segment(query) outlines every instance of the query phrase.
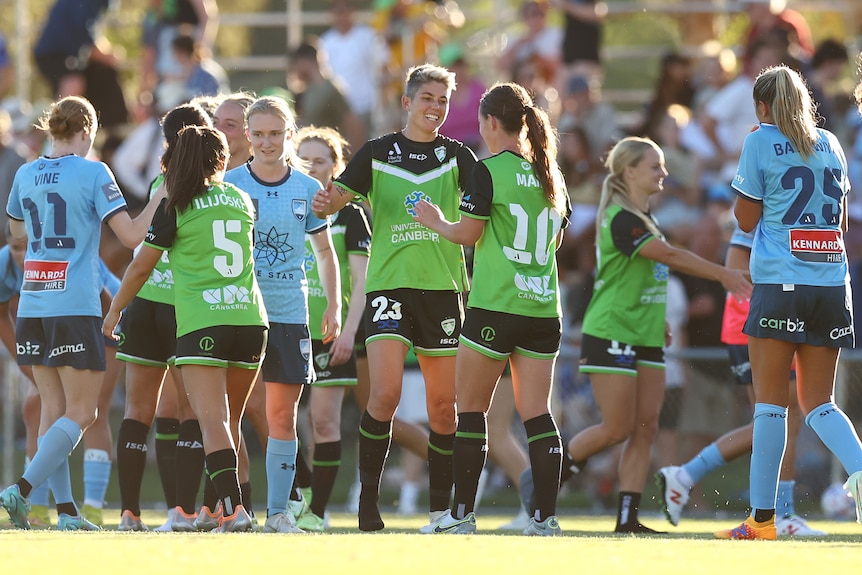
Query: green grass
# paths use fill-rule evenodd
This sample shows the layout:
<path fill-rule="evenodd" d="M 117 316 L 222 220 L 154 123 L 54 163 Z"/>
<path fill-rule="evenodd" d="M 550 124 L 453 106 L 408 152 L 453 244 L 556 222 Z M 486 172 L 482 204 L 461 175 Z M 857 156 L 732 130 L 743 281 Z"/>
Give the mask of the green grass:
<path fill-rule="evenodd" d="M 479 534 L 472 536 L 426 536 L 415 534 L 424 520 L 384 515 L 388 528 L 381 533 L 363 534 L 356 531 L 354 516 L 334 513 L 330 532 L 315 535 L 115 533 L 59 533 L 51 531 L 0 531 L 3 573 L 19 573 L 36 571 L 141 574 L 256 571 L 300 572 L 313 569 L 315 574 L 363 573 L 412 575 L 450 573 L 482 574 L 573 573 L 668 573 L 727 574 L 729 570 L 792 573 L 814 573 L 827 566 L 831 573 L 858 568 L 862 527 L 854 523 L 814 522 L 833 535 L 818 539 L 769 542 L 716 541 L 711 537 L 714 530 L 732 526 L 740 517 L 722 520 L 687 520 L 663 537 L 616 536 L 611 533 L 613 517 L 562 515 L 563 538 L 534 539 L 488 530 L 508 520 L 508 516 L 479 516 Z M 165 517 L 164 513 L 145 512 L 144 521 L 157 526 Z M 657 528 L 668 526 L 653 515 L 644 521 Z"/>

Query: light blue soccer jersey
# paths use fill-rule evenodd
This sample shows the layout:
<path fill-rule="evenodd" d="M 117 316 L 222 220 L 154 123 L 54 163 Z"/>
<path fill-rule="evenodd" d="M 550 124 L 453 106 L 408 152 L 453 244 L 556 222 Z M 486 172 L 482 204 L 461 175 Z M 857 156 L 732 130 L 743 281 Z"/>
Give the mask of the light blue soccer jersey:
<path fill-rule="evenodd" d="M 755 231 L 750 266 L 753 284 L 795 284 L 821 286 L 843 285 L 848 277 L 848 267 L 841 226 L 845 196 L 850 192 L 845 155 L 836 137 L 826 130 L 819 129 L 815 150 L 807 159 L 795 151 L 790 141 L 773 124 L 763 124 L 746 137 L 733 187 L 741 197 L 763 204 L 763 213 Z"/>
<path fill-rule="evenodd" d="M 729 243 L 729 245 L 739 247 L 751 251 L 753 244 L 755 232 L 744 232 L 736 225 L 732 233 Z"/>
<path fill-rule="evenodd" d="M 112 173 L 105 164 L 70 155 L 57 158 L 42 157 L 21 167 L 15 175 L 6 211 L 11 218 L 25 222 L 28 239 L 24 276 L 18 312 L 19 317 L 101 316 L 99 293 L 103 286 L 99 268 L 100 224 L 126 208 L 126 203 Z"/>
<path fill-rule="evenodd" d="M 261 181 L 250 170 L 248 163 L 229 171 L 224 179 L 249 194 L 255 206 L 255 271 L 270 321 L 288 324 L 308 324 L 308 285 L 304 266 L 305 254 L 305 234 L 318 233 L 329 225 L 328 219 L 317 218 L 311 211 L 311 202 L 314 195 L 322 186 L 316 179 L 291 168 L 286 178 L 279 182 L 271 183 Z"/>
<path fill-rule="evenodd" d="M 23 282 L 23 271 L 15 262 L 10 251 L 9 244 L 0 249 L 0 303 L 6 303 L 10 301 L 13 296 L 19 293 Z"/>

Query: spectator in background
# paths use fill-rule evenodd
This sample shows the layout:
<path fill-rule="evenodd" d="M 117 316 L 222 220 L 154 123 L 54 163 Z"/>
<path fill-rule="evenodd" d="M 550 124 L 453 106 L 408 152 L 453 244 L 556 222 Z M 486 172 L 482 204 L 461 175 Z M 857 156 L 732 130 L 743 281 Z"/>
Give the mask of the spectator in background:
<path fill-rule="evenodd" d="M 598 80 L 602 78 L 601 70 L 600 51 L 602 44 L 603 29 L 602 21 L 607 13 L 607 5 L 600 0 L 551 0 L 550 4 L 563 12 L 565 22 L 562 43 L 562 64 L 565 69 L 561 79 L 563 83 L 574 76 L 581 76 Z"/>
<path fill-rule="evenodd" d="M 11 59 L 9 54 L 7 41 L 4 35 L 0 34 L 0 98 L 4 97 L 10 94 L 14 83 L 14 72 Z"/>
<path fill-rule="evenodd" d="M 12 120 L 10 114 L 4 109 L 0 108 L 0 202 L 6 204 L 14 177 L 19 167 L 27 162 L 27 151 L 25 147 L 14 140 L 12 132 Z M 8 218 L 4 209 L 0 219 L 0 229 L 5 230 Z M 6 234 L 0 234 L 0 247 L 6 244 Z"/>
<path fill-rule="evenodd" d="M 762 70 L 756 68 L 754 57 L 756 44 L 762 40 L 779 41 L 788 47 L 788 52 L 792 59 L 799 63 L 807 63 L 815 52 L 811 31 L 804 17 L 799 13 L 786 7 L 786 0 L 740 0 L 749 18 L 749 26 L 746 34 L 743 52 L 743 65 L 745 73 L 755 76 Z"/>
<path fill-rule="evenodd" d="M 462 48 L 454 43 L 449 43 L 441 47 L 439 55 L 441 65 L 451 70 L 455 75 L 458 88 L 451 95 L 449 105 L 449 112 L 446 122 L 440 129 L 441 134 L 462 142 L 478 154 L 483 145 L 476 116 L 480 100 L 485 91 L 486 87 L 480 78 L 473 74 Z"/>
<path fill-rule="evenodd" d="M 691 61 L 686 57 L 674 52 L 666 53 L 661 59 L 658 78 L 655 84 L 652 98 L 645 108 L 642 121 L 635 131 L 639 135 L 656 140 L 659 125 L 664 119 L 670 106 L 676 104 L 691 109 L 694 101 L 694 88 L 692 82 L 692 68 Z"/>
<path fill-rule="evenodd" d="M 569 81 L 562 102 L 562 110 L 559 125 L 565 124 L 582 128 L 585 132 L 591 149 L 596 157 L 602 157 L 619 138 L 621 134 L 615 116 L 615 112 L 611 104 L 602 100 L 598 86 L 581 76 L 576 76 Z"/>
<path fill-rule="evenodd" d="M 150 0 L 145 16 L 142 35 L 142 90 L 153 91 L 163 77 L 179 74 L 180 66 L 173 56 L 171 45 L 174 38 L 181 33 L 191 34 L 197 41 L 203 54 L 211 55 L 219 23 L 218 9 L 216 0 Z"/>
<path fill-rule="evenodd" d="M 228 79 L 225 71 L 216 61 L 202 53 L 200 45 L 190 34 L 178 34 L 171 43 L 174 58 L 179 65 L 180 72 L 177 79 L 183 83 L 188 99 L 199 96 L 213 96 L 229 91 Z"/>
<path fill-rule="evenodd" d="M 842 77 L 849 60 L 849 56 L 846 46 L 842 43 L 833 39 L 827 39 L 819 44 L 811 60 L 810 68 L 806 78 L 813 99 L 817 106 L 817 113 L 821 119 L 819 126 L 833 132 L 838 131 L 841 120 L 836 110 L 835 100 L 828 92 L 831 86 Z"/>
<path fill-rule="evenodd" d="M 384 67 L 389 59 L 389 51 L 382 39 L 371 27 L 356 23 L 352 0 L 334 0 L 331 9 L 333 26 L 321 35 L 318 47 L 321 52 L 325 52 L 327 61 L 334 75 L 342 80 L 348 91 L 346 95 L 349 104 L 362 123 L 364 131 L 359 140 L 364 141 L 372 136 L 374 128 L 373 114 L 379 95 L 381 76 Z"/>
<path fill-rule="evenodd" d="M 331 127 L 343 135 L 353 150 L 361 147 L 364 130 L 360 121 L 351 109 L 345 96 L 347 91 L 340 81 L 332 76 L 323 56 L 312 43 L 303 43 L 293 52 L 288 70 L 288 84 L 292 92 L 297 94 L 296 107 L 297 120 L 304 126 Z"/>
<path fill-rule="evenodd" d="M 511 38 L 498 60 L 498 67 L 502 73 L 507 74 L 511 71 L 517 62 L 532 60 L 536 66 L 537 71 L 544 81 L 551 86 L 555 86 L 558 71 L 561 65 L 561 52 L 563 37 L 562 30 L 556 27 L 548 27 L 547 22 L 547 1 L 531 0 L 523 3 L 518 14 L 526 26 L 526 30 L 522 35 Z"/>

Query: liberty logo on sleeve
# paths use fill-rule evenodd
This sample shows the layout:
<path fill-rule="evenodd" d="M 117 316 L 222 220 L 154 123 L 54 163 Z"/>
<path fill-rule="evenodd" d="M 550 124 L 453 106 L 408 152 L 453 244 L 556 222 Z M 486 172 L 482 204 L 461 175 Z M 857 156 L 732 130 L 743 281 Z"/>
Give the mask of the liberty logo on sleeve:
<path fill-rule="evenodd" d="M 65 290 L 68 273 L 69 262 L 57 262 L 34 260 L 29 260 L 25 262 L 24 271 L 24 279 L 21 291 L 32 292 L 57 291 L 63 291 Z"/>
<path fill-rule="evenodd" d="M 845 253 L 842 234 L 839 230 L 797 229 L 790 229 L 790 249 L 793 256 L 801 261 L 820 263 L 841 263 L 845 261 Z"/>

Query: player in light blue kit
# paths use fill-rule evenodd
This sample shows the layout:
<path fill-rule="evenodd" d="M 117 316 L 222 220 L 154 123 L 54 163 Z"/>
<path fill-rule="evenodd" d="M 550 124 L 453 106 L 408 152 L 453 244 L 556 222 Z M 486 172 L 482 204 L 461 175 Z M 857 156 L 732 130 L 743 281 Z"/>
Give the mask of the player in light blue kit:
<path fill-rule="evenodd" d="M 327 220 L 316 217 L 311 210 L 311 199 L 321 186 L 319 182 L 296 169 L 299 164 L 292 140 L 295 130 L 294 118 L 285 101 L 274 97 L 261 97 L 246 110 L 246 129 L 255 155 L 250 162 L 227 173 L 225 180 L 247 192 L 253 200 L 256 212 L 254 253 L 257 278 L 269 316 L 270 335 L 261 375 L 266 387 L 266 408 L 269 433 L 266 450 L 267 492 L 267 517 L 264 532 L 292 533 L 299 532 L 292 514 L 286 511 L 295 473 L 297 446 L 295 416 L 303 387 L 315 379 L 311 361 L 311 341 L 308 328 L 308 287 L 304 268 L 305 234 L 309 234 L 328 304 L 323 316 L 321 328 L 325 344 L 331 341 L 339 334 L 341 317 L 338 265 Z"/>
<path fill-rule="evenodd" d="M 847 228 L 847 195 L 849 191 L 846 158 L 835 135 L 816 126 L 815 108 L 805 83 L 795 71 L 781 65 L 762 72 L 754 83 L 753 98 L 760 127 L 746 137 L 733 185 L 738 197 L 734 211 L 742 231 L 755 230 L 750 266 L 754 287 L 749 314 L 743 330 L 747 334 L 755 398 L 750 484 L 751 516 L 736 528 L 715 532 L 719 539 L 776 539 L 775 514 L 779 472 L 786 444 L 789 391 L 786 382 L 795 352 L 797 360 L 798 398 L 806 422 L 836 456 L 850 476 L 847 484 L 857 502 L 857 511 L 862 510 L 862 446 L 849 419 L 833 401 L 835 373 L 840 347 L 853 347 L 854 337 L 850 285 L 843 235 Z"/>
<path fill-rule="evenodd" d="M 99 529 L 81 517 L 71 493 L 67 458 L 96 417 L 102 376 L 106 366 L 104 341 L 100 329 L 102 313 L 99 295 L 102 288 L 99 272 L 99 245 L 102 222 L 107 223 L 125 246 L 131 249 L 141 242 L 162 195 L 156 196 L 134 221 L 129 217 L 125 201 L 110 170 L 102 163 L 84 159 L 91 151 L 98 127 L 97 115 L 91 104 L 81 97 L 68 97 L 57 101 L 38 125 L 52 137 L 51 153 L 21 167 L 15 177 L 7 206 L 13 238 L 28 238 L 16 332 L 19 365 L 31 365 L 42 402 L 42 442 L 22 478 L 0 493 L 0 504 L 9 512 L 12 522 L 19 528 L 28 529 L 29 496 L 32 488 L 47 480 L 58 503 L 58 530 Z"/>

